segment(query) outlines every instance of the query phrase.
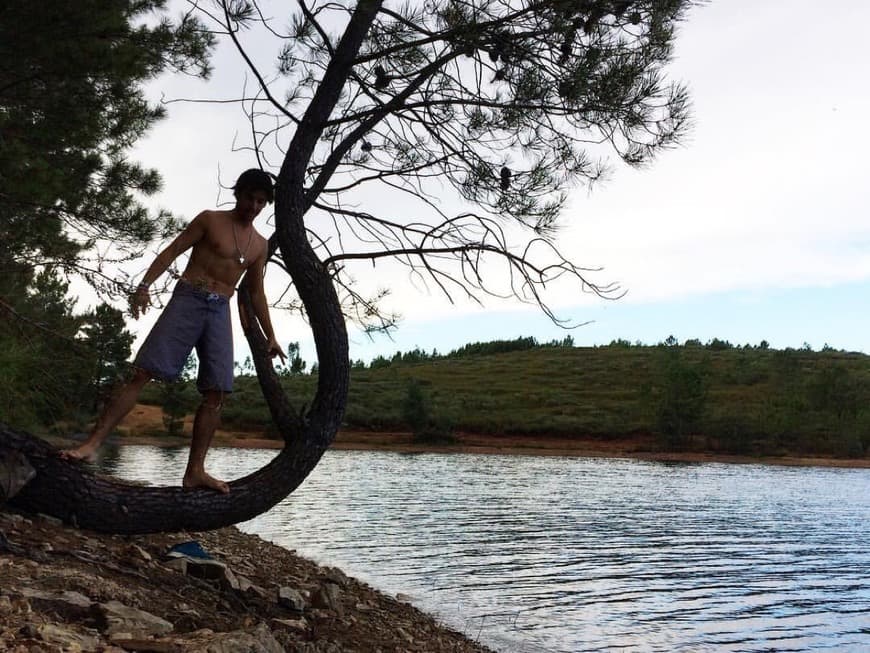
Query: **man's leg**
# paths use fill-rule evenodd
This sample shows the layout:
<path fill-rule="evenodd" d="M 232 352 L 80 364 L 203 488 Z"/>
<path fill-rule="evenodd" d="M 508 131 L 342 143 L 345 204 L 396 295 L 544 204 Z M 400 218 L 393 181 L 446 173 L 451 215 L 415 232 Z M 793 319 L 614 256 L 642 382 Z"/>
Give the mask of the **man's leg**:
<path fill-rule="evenodd" d="M 117 425 L 132 409 L 135 405 L 142 388 L 151 378 L 150 374 L 144 370 L 137 368 L 132 378 L 117 391 L 98 418 L 91 433 L 85 442 L 77 448 L 60 451 L 61 458 L 74 459 L 92 461 L 95 457 L 96 452 L 105 439 Z"/>
<path fill-rule="evenodd" d="M 215 431 L 220 422 L 220 414 L 225 394 L 219 390 L 210 390 L 203 393 L 203 400 L 198 409 L 194 419 L 192 439 L 188 463 L 184 476 L 182 485 L 186 488 L 207 487 L 226 494 L 230 491 L 227 484 L 207 474 L 204 467 L 206 455 Z"/>

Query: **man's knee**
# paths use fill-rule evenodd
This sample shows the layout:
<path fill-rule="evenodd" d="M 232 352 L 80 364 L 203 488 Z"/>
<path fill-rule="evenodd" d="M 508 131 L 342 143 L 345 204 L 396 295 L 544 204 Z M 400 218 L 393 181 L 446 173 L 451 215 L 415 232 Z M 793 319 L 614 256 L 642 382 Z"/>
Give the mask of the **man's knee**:
<path fill-rule="evenodd" d="M 128 383 L 136 385 L 144 385 L 153 378 L 151 373 L 142 368 L 134 366 L 128 377 Z"/>
<path fill-rule="evenodd" d="M 226 397 L 226 393 L 219 391 L 208 391 L 203 394 L 201 406 L 216 413 L 220 413 L 224 405 Z"/>

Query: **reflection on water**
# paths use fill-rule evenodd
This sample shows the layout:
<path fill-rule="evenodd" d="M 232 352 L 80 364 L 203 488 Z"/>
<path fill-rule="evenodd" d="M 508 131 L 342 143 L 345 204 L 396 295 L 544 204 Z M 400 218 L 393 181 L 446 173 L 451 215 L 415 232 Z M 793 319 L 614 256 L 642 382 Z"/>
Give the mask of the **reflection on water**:
<path fill-rule="evenodd" d="M 666 464 L 619 460 L 330 451 L 292 497 L 242 527 L 321 562 L 337 566 L 387 592 L 409 594 L 416 605 L 499 650 L 563 652 L 610 650 L 641 651 L 870 651 L 870 471 L 712 464 Z M 119 476 L 177 485 L 188 451 L 125 446 L 110 467 Z M 218 449 L 210 454 L 209 469 L 219 476 L 236 479 L 265 464 L 274 451 Z"/>

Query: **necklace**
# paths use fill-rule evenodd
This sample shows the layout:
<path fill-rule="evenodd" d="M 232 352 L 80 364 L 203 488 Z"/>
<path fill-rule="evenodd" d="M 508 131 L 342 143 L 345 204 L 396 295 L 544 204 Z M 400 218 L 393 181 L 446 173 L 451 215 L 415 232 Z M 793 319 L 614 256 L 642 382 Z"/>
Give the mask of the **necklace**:
<path fill-rule="evenodd" d="M 238 261 L 240 265 L 244 265 L 246 254 L 251 245 L 253 233 L 253 226 L 250 230 L 248 241 L 243 252 L 239 246 L 236 234 L 236 225 L 233 221 L 232 226 L 234 242 Z"/>

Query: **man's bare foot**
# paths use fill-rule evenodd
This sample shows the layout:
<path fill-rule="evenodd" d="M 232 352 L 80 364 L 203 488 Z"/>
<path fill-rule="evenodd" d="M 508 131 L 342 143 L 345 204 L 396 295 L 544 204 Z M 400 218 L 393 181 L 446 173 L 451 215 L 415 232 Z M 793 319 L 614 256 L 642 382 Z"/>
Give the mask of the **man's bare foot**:
<path fill-rule="evenodd" d="M 59 457 L 65 460 L 75 461 L 77 460 L 85 462 L 95 462 L 97 459 L 97 452 L 99 445 L 87 442 L 74 449 L 64 449 L 59 452 Z"/>
<path fill-rule="evenodd" d="M 182 486 L 184 489 L 205 488 L 212 489 L 225 494 L 229 493 L 230 489 L 227 483 L 215 478 L 204 472 L 198 473 L 191 473 L 187 472 L 183 479 Z"/>

